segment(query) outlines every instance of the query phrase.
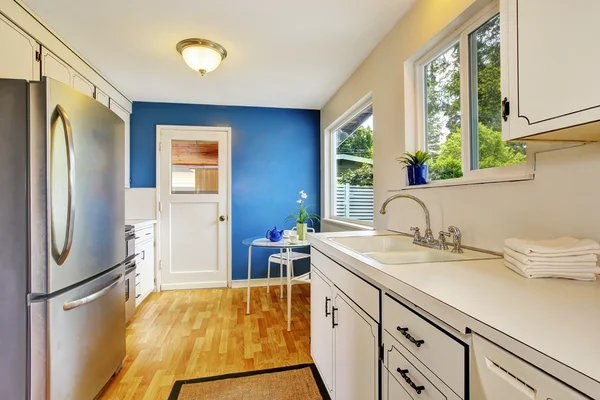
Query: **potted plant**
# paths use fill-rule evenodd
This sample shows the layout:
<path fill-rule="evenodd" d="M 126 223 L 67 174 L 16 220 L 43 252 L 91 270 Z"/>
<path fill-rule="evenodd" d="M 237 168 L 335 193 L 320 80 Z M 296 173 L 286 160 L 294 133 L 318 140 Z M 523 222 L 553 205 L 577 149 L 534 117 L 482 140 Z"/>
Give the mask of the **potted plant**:
<path fill-rule="evenodd" d="M 431 160 L 431 155 L 426 151 L 419 150 L 413 154 L 407 152 L 402 156 L 396 159 L 398 161 L 407 169 L 407 178 L 409 186 L 426 184 L 428 181 L 428 168 L 427 161 Z"/>
<path fill-rule="evenodd" d="M 295 201 L 298 205 L 298 209 L 296 213 L 292 212 L 290 214 L 285 220 L 286 222 L 292 220 L 296 222 L 296 227 L 298 234 L 299 240 L 306 240 L 307 226 L 307 222 L 310 221 L 314 224 L 314 220 L 319 220 L 319 216 L 315 214 L 308 213 L 308 206 L 305 205 L 305 201 L 308 196 L 303 190 L 299 192 L 299 198 Z"/>

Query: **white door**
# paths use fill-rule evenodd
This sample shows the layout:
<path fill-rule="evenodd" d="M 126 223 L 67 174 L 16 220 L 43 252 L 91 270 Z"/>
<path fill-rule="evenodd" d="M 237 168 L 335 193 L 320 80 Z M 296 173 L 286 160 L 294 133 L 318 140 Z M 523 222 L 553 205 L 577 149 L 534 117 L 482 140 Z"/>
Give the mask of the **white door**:
<path fill-rule="evenodd" d="M 40 75 L 39 63 L 36 59 L 36 53 L 40 51 L 40 46 L 36 41 L 0 15 L 0 53 L 2 57 L 0 64 L 0 78 L 10 78 L 17 79 L 38 80 Z"/>
<path fill-rule="evenodd" d="M 310 341 L 311 345 L 311 354 L 325 384 L 331 395 L 333 388 L 333 333 L 331 317 L 331 313 L 333 304 L 332 288 L 316 270 L 313 265 L 311 276 L 311 337 Z"/>
<path fill-rule="evenodd" d="M 334 330 L 335 356 L 334 368 L 335 384 L 335 400 L 376 400 L 378 396 L 378 327 L 376 323 L 341 293 L 336 293 L 332 313 L 335 324 Z"/>
<path fill-rule="evenodd" d="M 160 176 L 159 209 L 160 214 L 161 277 L 161 290 L 169 290 L 227 286 L 228 248 L 228 171 L 229 167 L 228 150 L 228 130 L 193 127 L 164 127 L 159 129 Z"/>

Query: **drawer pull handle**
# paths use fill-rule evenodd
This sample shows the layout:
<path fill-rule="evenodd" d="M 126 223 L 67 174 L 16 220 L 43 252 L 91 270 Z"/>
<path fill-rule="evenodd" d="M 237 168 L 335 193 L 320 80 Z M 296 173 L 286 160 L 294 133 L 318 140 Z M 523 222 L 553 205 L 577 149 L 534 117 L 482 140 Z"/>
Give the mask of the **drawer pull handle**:
<path fill-rule="evenodd" d="M 408 369 L 405 369 L 397 368 L 397 371 L 411 387 L 415 390 L 417 394 L 421 394 L 421 392 L 426 389 L 425 388 L 424 386 L 417 386 L 411 379 L 408 375 Z"/>
<path fill-rule="evenodd" d="M 335 314 L 338 309 L 339 308 L 333 307 L 332 308 L 332 313 L 331 311 L 332 319 L 332 328 L 334 328 L 339 325 L 339 324 L 335 322 Z"/>
<path fill-rule="evenodd" d="M 331 298 L 327 297 L 325 299 L 325 316 L 327 317 L 332 313 L 328 311 L 330 310 L 329 309 L 328 304 L 331 300 Z"/>
<path fill-rule="evenodd" d="M 409 329 L 398 326 L 397 329 L 402 335 L 412 343 L 416 345 L 418 348 L 423 344 L 426 342 L 423 340 L 418 340 L 416 339 L 408 333 Z"/>
<path fill-rule="evenodd" d="M 142 296 L 140 295 L 142 294 L 137 294 L 136 297 L 136 299 Z"/>

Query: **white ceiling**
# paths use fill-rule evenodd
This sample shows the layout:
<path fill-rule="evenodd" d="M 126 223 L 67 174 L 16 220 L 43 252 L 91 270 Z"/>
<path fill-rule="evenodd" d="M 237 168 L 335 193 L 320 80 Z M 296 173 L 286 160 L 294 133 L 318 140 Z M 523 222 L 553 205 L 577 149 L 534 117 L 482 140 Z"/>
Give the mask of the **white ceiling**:
<path fill-rule="evenodd" d="M 102 0 L 23 0 L 26 4 L 132 100 L 143 101 L 262 106 L 320 109 L 416 0 Z M 189 37 L 206 38 L 220 43 L 228 50 L 228 56 L 217 70 L 203 77 L 188 67 L 175 48 L 176 42 Z"/>

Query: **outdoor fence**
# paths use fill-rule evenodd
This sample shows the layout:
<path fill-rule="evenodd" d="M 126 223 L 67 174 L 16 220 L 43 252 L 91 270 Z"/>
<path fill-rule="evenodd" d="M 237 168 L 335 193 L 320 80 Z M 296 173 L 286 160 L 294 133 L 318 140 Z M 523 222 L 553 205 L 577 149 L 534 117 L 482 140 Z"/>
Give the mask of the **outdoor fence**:
<path fill-rule="evenodd" d="M 336 191 L 336 216 L 363 221 L 373 221 L 373 209 L 374 205 L 373 196 L 373 186 L 356 186 L 348 184 L 338 184 Z"/>

